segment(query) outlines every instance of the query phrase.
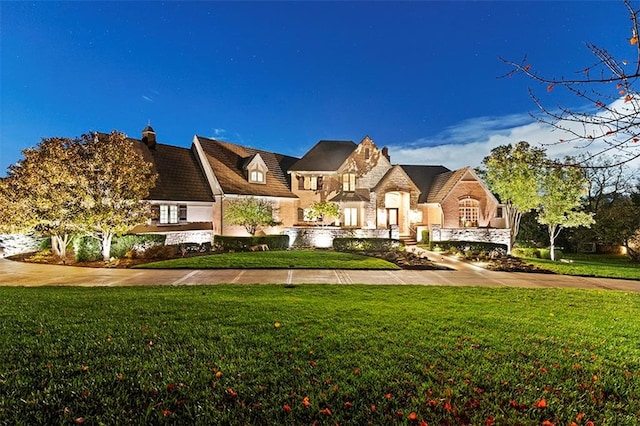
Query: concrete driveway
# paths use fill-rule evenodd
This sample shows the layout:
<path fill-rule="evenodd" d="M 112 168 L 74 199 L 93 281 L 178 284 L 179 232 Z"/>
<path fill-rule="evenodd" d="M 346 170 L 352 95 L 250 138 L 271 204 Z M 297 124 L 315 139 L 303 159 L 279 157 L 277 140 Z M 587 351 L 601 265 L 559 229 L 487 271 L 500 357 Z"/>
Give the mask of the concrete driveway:
<path fill-rule="evenodd" d="M 0 286 L 130 286 L 153 285 L 193 285 L 229 283 L 235 284 L 366 284 L 474 286 L 540 288 L 568 288 L 599 289 L 640 292 L 640 281 L 565 276 L 545 274 L 537 274 L 487 271 L 467 264 L 453 265 L 459 270 L 443 271 L 412 271 L 408 270 L 392 271 L 328 270 L 147 270 L 123 269 L 104 269 L 32 264 L 0 259 Z"/>

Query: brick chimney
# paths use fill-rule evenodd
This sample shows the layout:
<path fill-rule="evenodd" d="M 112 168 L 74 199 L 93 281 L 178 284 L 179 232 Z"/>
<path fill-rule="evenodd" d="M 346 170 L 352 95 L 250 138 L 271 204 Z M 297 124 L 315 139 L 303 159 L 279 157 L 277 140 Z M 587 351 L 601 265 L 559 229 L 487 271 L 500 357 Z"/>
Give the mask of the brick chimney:
<path fill-rule="evenodd" d="M 149 123 L 142 131 L 142 141 L 151 149 L 155 149 L 156 145 L 156 134 L 153 128 L 152 128 Z"/>
<path fill-rule="evenodd" d="M 387 159 L 390 163 L 390 156 L 388 152 L 388 148 L 386 146 L 382 148 L 382 155 L 387 158 Z"/>

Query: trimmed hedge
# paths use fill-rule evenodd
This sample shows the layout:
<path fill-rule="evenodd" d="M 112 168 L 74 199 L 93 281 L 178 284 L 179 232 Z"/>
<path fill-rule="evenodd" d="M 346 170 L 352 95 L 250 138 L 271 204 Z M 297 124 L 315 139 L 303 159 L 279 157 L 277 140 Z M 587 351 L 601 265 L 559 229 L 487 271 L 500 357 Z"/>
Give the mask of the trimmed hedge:
<path fill-rule="evenodd" d="M 269 250 L 285 250 L 289 248 L 289 235 L 272 235 L 248 237 L 228 236 L 214 235 L 214 246 L 215 250 L 226 251 L 249 251 L 252 246 L 266 244 L 269 248 Z"/>
<path fill-rule="evenodd" d="M 511 254 L 516 257 L 533 258 L 540 258 L 540 252 L 538 248 L 526 247 L 518 247 L 512 249 Z"/>
<path fill-rule="evenodd" d="M 531 248 L 520 247 L 512 249 L 512 255 L 517 257 L 532 258 L 536 258 L 550 260 L 551 256 L 550 249 L 548 248 Z M 556 247 L 555 252 L 555 256 L 556 260 L 562 259 L 562 250 Z"/>
<path fill-rule="evenodd" d="M 116 236 L 113 238 L 109 256 L 117 258 L 124 258 L 129 252 L 134 251 L 144 252 L 150 248 L 156 246 L 163 246 L 166 239 L 166 235 L 148 234 L 142 234 L 138 235 L 128 235 Z M 83 262 L 89 262 L 102 260 L 101 248 L 100 243 L 97 239 L 87 236 L 82 236 L 74 240 L 74 251 L 76 261 Z"/>
<path fill-rule="evenodd" d="M 380 252 L 396 250 L 405 244 L 401 241 L 396 239 L 380 238 L 335 238 L 333 241 L 333 250 L 346 252 L 361 251 L 367 251 Z"/>
<path fill-rule="evenodd" d="M 114 237 L 111 247 L 110 252 L 111 257 L 122 258 L 129 252 L 134 250 L 138 252 L 143 252 L 152 247 L 158 245 L 165 245 L 166 235 L 150 234 L 140 234 L 138 235 L 123 235 Z"/>
<path fill-rule="evenodd" d="M 430 245 L 430 249 L 433 250 L 439 249 L 443 251 L 451 251 L 452 249 L 458 252 L 482 252 L 484 251 L 489 252 L 495 249 L 502 249 L 506 251 L 507 247 L 505 244 L 487 242 L 465 241 L 433 241 Z"/>

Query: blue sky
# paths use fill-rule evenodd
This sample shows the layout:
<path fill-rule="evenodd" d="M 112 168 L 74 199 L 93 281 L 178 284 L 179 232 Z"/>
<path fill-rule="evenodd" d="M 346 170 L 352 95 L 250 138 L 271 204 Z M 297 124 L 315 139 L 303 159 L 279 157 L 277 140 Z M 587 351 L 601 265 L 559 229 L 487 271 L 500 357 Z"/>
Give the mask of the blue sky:
<path fill-rule="evenodd" d="M 529 85 L 545 98 L 545 90 L 523 77 L 499 78 L 510 70 L 498 57 L 520 60 L 526 54 L 530 65 L 545 75 L 570 75 L 595 61 L 583 43 L 589 40 L 618 56 L 633 55 L 626 10 L 621 1 L 526 1 L 320 2 L 1 2 L 0 7 L 1 56 L 0 91 L 0 176 L 20 158 L 20 150 L 38 143 L 41 137 L 75 136 L 92 131 L 120 130 L 136 138 L 150 120 L 160 142 L 188 147 L 195 134 L 301 157 L 319 139 L 359 139 L 368 134 L 380 146 L 389 146 L 393 163 L 416 164 L 477 165 L 494 145 L 526 139 L 533 143 L 556 139 L 527 116 L 534 108 L 527 91 Z M 579 100 L 554 92 L 550 102 L 571 106 Z"/>

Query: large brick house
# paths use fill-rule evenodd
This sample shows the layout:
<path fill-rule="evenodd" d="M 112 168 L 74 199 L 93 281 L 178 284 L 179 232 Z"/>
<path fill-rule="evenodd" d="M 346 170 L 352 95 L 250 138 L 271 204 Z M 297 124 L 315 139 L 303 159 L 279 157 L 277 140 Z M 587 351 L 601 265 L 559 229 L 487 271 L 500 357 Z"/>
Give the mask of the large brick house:
<path fill-rule="evenodd" d="M 195 135 L 189 149 L 158 143 L 154 129 L 147 125 L 140 139 L 132 139 L 145 158 L 153 163 L 160 178 L 149 197 L 156 213 L 154 219 L 144 226 L 136 227 L 133 232 L 166 233 L 172 242 L 210 240 L 212 235 L 246 235 L 244 228 L 225 223 L 224 213 L 230 201 L 243 197 L 258 197 L 274 203 L 281 226 L 262 230 L 266 233 L 288 233 L 294 240 L 300 230 L 310 231 L 316 225 L 307 213 L 314 201 L 330 201 L 340 205 L 340 216 L 330 228 L 335 235 L 389 236 L 420 240 L 423 229 L 429 229 L 431 240 L 481 240 L 508 243 L 509 235 L 497 200 L 470 167 L 452 171 L 443 166 L 415 165 L 392 165 L 387 148 L 379 149 L 368 135 L 357 144 L 351 141 L 321 140 L 301 158 L 260 150 Z"/>

